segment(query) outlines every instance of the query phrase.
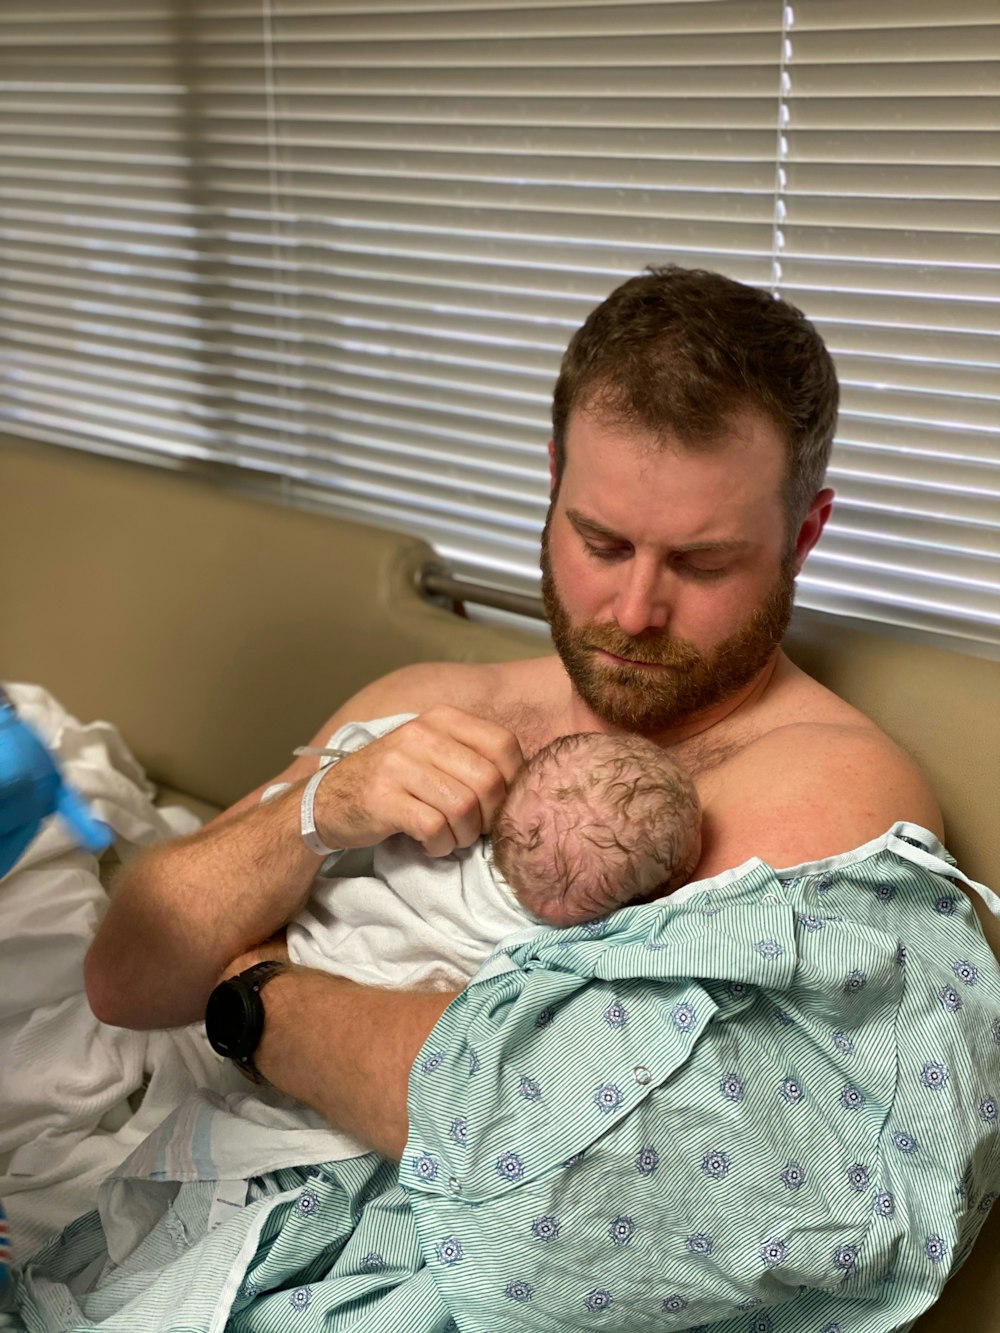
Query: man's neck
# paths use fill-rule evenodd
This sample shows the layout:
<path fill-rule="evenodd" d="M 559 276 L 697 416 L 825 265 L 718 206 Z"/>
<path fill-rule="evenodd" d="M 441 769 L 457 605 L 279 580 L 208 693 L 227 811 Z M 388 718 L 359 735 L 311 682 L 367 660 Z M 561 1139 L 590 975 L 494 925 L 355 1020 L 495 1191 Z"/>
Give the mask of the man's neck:
<path fill-rule="evenodd" d="M 688 716 L 676 724 L 644 735 L 651 740 L 667 748 L 673 747 L 709 732 L 724 723 L 748 718 L 768 693 L 784 656 L 777 648 L 765 667 L 742 689 L 709 708 Z M 566 713 L 566 732 L 589 731 L 612 733 L 619 730 L 595 714 L 577 693 L 566 677 L 566 685 L 569 695 Z"/>

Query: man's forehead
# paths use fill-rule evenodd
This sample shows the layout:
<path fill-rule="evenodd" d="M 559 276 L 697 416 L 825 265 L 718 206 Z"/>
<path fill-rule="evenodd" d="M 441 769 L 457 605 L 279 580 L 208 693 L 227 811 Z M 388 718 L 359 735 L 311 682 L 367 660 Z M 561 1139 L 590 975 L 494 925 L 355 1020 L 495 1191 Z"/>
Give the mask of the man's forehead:
<path fill-rule="evenodd" d="M 616 423 L 584 410 L 572 415 L 559 491 L 562 504 L 615 533 L 631 526 L 637 517 L 655 507 L 660 517 L 680 524 L 679 542 L 732 541 L 743 538 L 745 524 L 764 515 L 770 523 L 774 510 L 781 507 L 786 455 L 781 437 L 769 419 L 756 411 L 732 419 L 724 434 L 709 444 L 694 444 L 645 433 L 621 422 Z"/>

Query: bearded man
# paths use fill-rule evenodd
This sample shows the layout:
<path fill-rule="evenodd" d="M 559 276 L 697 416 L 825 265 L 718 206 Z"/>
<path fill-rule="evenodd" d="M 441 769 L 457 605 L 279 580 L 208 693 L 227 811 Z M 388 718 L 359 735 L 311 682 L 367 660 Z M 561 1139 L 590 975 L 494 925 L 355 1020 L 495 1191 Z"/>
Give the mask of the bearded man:
<path fill-rule="evenodd" d="M 822 484 L 836 422 L 838 386 L 829 353 L 810 322 L 786 303 L 717 274 L 670 267 L 630 279 L 593 311 L 567 348 L 554 394 L 550 466 L 552 497 L 543 540 L 543 589 L 558 656 L 501 664 L 416 664 L 376 681 L 339 708 L 313 739 L 321 747 L 343 722 L 411 711 L 417 718 L 336 765 L 314 794 L 318 839 L 329 848 L 369 847 L 401 831 L 438 857 L 486 833 L 522 758 L 561 734 L 588 731 L 636 731 L 666 746 L 695 779 L 704 813 L 703 854 L 694 878 L 710 876 L 757 856 L 778 867 L 845 852 L 906 819 L 941 834 L 939 807 L 916 766 L 869 720 L 794 667 L 780 649 L 796 576 L 827 522 L 834 496 Z M 97 1016 L 120 1026 L 160 1028 L 199 1020 L 216 981 L 282 949 L 273 939 L 302 906 L 321 859 L 300 834 L 300 804 L 316 761 L 299 757 L 277 779 L 292 787 L 264 806 L 256 790 L 199 833 L 152 849 L 126 870 L 86 962 L 88 993 Z M 255 1060 L 268 1079 L 389 1156 L 399 1156 L 405 1141 L 407 1076 L 414 1057 L 451 996 L 370 992 L 331 976 L 298 969 L 267 986 L 267 1022 Z"/>

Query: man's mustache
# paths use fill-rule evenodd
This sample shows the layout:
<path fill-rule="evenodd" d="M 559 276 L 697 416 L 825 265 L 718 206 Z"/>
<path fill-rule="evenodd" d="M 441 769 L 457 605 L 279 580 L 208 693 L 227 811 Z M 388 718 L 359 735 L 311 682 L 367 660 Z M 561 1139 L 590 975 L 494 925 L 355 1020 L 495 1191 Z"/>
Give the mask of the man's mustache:
<path fill-rule="evenodd" d="M 658 635 L 647 635 L 636 638 L 626 634 L 615 624 L 590 622 L 579 628 L 579 639 L 592 648 L 600 649 L 613 655 L 646 665 L 656 665 L 684 669 L 691 668 L 702 661 L 701 654 L 691 645 L 683 641 L 671 640 Z"/>

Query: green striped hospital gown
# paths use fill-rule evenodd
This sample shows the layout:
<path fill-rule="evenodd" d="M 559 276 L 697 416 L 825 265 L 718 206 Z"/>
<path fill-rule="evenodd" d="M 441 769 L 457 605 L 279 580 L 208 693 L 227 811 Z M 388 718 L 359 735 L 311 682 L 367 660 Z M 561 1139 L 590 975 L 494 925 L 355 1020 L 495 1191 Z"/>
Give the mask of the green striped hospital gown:
<path fill-rule="evenodd" d="M 271 1174 L 249 1182 L 247 1206 L 206 1234 L 208 1194 L 183 1185 L 172 1210 L 170 1236 L 159 1226 L 121 1268 L 106 1270 L 97 1215 L 79 1221 L 20 1275 L 21 1309 L 28 1328 L 185 1333 L 336 1333 L 547 1333 L 701 1329 L 716 1333 L 880 1333 L 905 1328 L 932 1302 L 968 1252 L 1000 1187 L 1000 974 L 951 858 L 926 830 L 902 824 L 854 853 L 778 874 L 758 860 L 656 903 L 629 907 L 590 927 L 545 932 L 499 951 L 435 1026 L 410 1075 L 410 1138 L 399 1168 L 373 1155 Z"/>

